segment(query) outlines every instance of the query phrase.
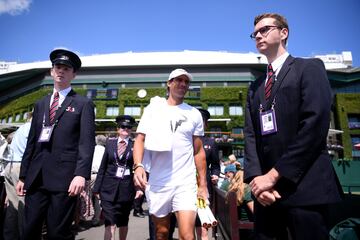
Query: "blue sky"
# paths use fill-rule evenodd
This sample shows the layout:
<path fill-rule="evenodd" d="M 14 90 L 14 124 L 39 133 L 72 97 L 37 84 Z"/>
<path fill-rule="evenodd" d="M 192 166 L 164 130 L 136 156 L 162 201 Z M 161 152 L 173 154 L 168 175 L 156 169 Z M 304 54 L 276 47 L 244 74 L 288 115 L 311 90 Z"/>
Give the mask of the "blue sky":
<path fill-rule="evenodd" d="M 344 51 L 351 51 L 353 58 L 353 66 L 360 66 L 360 45 L 359 41 L 360 5 L 360 0 L 303 0 L 299 1 L 283 0 L 118 0 L 64 0 L 60 1 L 42 0 L 0 0 L 0 20 L 1 26 L 0 49 L 0 61 L 16 61 L 21 63 L 48 60 L 49 53 L 53 48 L 64 47 L 73 50 L 84 56 L 89 55 L 131 51 L 136 52 L 167 51 L 198 50 L 224 51 L 245 53 L 250 52 L 257 52 L 253 41 L 248 36 L 253 30 L 253 20 L 256 15 L 266 12 L 277 12 L 286 16 L 289 22 L 290 30 L 288 50 L 293 56 L 313 56 L 319 54 L 338 54 Z"/>

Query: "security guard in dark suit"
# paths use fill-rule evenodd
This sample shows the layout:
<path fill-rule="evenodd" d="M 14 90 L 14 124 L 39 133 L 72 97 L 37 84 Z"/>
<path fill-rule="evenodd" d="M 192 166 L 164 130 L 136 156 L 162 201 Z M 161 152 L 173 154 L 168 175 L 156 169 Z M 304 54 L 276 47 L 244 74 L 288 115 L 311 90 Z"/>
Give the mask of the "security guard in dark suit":
<path fill-rule="evenodd" d="M 105 151 L 98 173 L 94 187 L 93 192 L 100 195 L 102 209 L 105 219 L 105 240 L 110 239 L 114 239 L 116 227 L 119 227 L 119 233 L 120 239 L 125 239 L 127 234 L 128 226 L 129 216 L 136 193 L 133 182 L 133 175 L 132 171 L 133 161 L 133 140 L 129 138 L 133 128 L 136 124 L 135 119 L 127 115 L 123 115 L 116 118 L 118 138 L 109 138 L 106 144 Z M 142 195 L 141 190 L 136 194 Z"/>
<path fill-rule="evenodd" d="M 212 185 L 217 184 L 220 173 L 220 169 L 219 154 L 217 145 L 214 139 L 206 136 L 204 136 L 203 138 L 202 136 L 203 146 L 206 154 L 207 172 L 207 178 L 209 195 L 211 195 L 212 191 Z M 202 116 L 204 124 L 204 129 L 206 129 L 208 124 L 208 120 L 210 119 L 210 114 L 207 110 L 198 108 Z"/>
<path fill-rule="evenodd" d="M 252 82 L 248 90 L 245 112 L 245 124 L 244 128 L 245 142 L 244 183 L 249 183 L 254 197 L 255 229 L 256 239 L 329 239 L 328 210 L 331 204 L 341 200 L 342 190 L 330 159 L 326 144 L 326 140 L 330 122 L 332 99 L 332 94 L 324 63 L 319 59 L 305 59 L 292 57 L 287 50 L 287 42 L 289 35 L 289 26 L 285 17 L 275 13 L 265 13 L 254 18 L 254 31 L 251 35 L 259 52 L 265 55 L 269 63 L 267 73 Z"/>
<path fill-rule="evenodd" d="M 206 136 L 201 137 L 206 156 L 207 172 L 207 184 L 209 195 L 209 199 L 211 200 L 214 185 L 217 184 L 220 173 L 220 169 L 219 154 L 217 145 L 214 139 Z M 200 221 L 197 216 L 196 223 L 196 231 L 199 239 L 207 239 L 207 229 L 201 227 Z M 202 116 L 204 125 L 204 129 L 206 129 L 208 125 L 208 121 L 210 118 L 210 114 L 207 110 L 199 108 L 199 110 Z M 200 236 L 201 233 L 202 238 Z"/>
<path fill-rule="evenodd" d="M 41 239 L 41 231 L 45 218 L 47 229 L 47 239 L 75 239 L 70 229 L 73 219 L 78 195 L 84 188 L 86 179 L 90 179 L 91 166 L 95 143 L 95 122 L 94 105 L 91 100 L 76 93 L 71 87 L 71 82 L 75 77 L 78 70 L 81 66 L 81 59 L 74 53 L 64 49 L 57 49 L 50 53 L 50 59 L 53 65 L 50 72 L 54 80 L 54 87 L 53 94 L 40 99 L 34 106 L 33 118 L 28 138 L 26 149 L 23 156 L 17 188 L 17 193 L 25 196 L 24 239 Z"/>

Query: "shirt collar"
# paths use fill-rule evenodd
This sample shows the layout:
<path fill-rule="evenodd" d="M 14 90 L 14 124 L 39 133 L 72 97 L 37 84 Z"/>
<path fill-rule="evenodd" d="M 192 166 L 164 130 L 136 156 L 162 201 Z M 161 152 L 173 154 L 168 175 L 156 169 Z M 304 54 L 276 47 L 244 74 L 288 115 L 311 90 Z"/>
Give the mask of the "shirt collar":
<path fill-rule="evenodd" d="M 121 139 L 123 138 L 118 137 L 118 139 L 117 143 L 120 143 L 121 141 L 125 141 L 127 146 L 129 139 L 130 138 Z"/>
<path fill-rule="evenodd" d="M 282 66 L 289 55 L 289 54 L 290 53 L 286 52 L 284 53 L 271 63 L 273 69 L 276 75 L 277 74 L 278 74 Z"/>
<path fill-rule="evenodd" d="M 59 96 L 64 97 L 66 97 L 69 92 L 70 92 L 72 88 L 70 87 L 67 88 L 60 91 L 59 92 Z M 56 91 L 55 87 L 53 90 L 53 96 Z"/>

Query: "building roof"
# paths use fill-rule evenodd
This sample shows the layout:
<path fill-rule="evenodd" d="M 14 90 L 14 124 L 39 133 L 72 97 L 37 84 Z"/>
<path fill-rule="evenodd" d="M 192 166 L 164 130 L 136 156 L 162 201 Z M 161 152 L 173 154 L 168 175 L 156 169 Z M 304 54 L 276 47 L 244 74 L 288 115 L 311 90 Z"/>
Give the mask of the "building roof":
<path fill-rule="evenodd" d="M 81 57 L 82 63 L 82 68 L 91 67 L 111 67 L 142 66 L 180 65 L 206 65 L 217 64 L 215 65 L 224 64 L 266 64 L 267 62 L 265 56 L 257 53 L 235 53 L 220 51 L 192 51 L 186 50 L 179 52 L 129 52 L 93 55 Z M 51 67 L 51 62 L 48 60 L 39 62 L 16 64 L 17 63 L 2 64 L 0 71 L 0 77 L 5 74 L 33 69 L 47 69 Z"/>
<path fill-rule="evenodd" d="M 120 78 L 113 74 L 108 74 L 110 69 L 119 68 L 147 67 L 180 66 L 205 66 L 209 67 L 213 66 L 238 66 L 240 65 L 263 71 L 267 61 L 266 56 L 256 53 L 240 53 L 220 51 L 194 51 L 187 50 L 176 52 L 127 52 L 121 53 L 101 54 L 81 57 L 82 63 L 82 70 L 91 69 L 103 69 L 102 74 L 97 76 L 104 79 L 109 78 Z M 0 62 L 0 95 L 4 95 L 0 100 L 2 102 L 20 95 L 26 91 L 39 87 L 39 82 L 35 83 L 36 80 L 42 79 L 42 84 L 52 83 L 52 79 L 46 75 L 51 67 L 50 60 L 35 62 L 18 64 L 15 62 Z M 343 52 L 342 55 L 334 55 L 316 56 L 324 61 L 326 67 L 328 72 L 330 81 L 335 81 L 341 83 L 346 83 L 359 80 L 360 76 L 360 68 L 353 68 L 348 66 L 352 61 L 348 52 Z M 76 80 L 79 83 L 86 82 L 88 76 L 83 76 L 79 74 Z M 201 74 L 198 74 L 197 79 L 202 82 Z M 133 81 L 137 79 L 132 77 L 127 79 Z M 96 82 L 93 78 L 91 82 Z M 158 76 L 153 76 L 159 78 Z"/>

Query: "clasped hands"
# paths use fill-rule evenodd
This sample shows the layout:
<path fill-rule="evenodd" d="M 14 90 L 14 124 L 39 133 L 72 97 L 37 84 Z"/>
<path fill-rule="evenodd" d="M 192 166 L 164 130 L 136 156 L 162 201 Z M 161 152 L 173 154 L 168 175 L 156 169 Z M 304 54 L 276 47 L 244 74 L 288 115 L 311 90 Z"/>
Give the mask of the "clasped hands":
<path fill-rule="evenodd" d="M 268 206 L 274 203 L 276 200 L 281 198 L 280 194 L 274 189 L 274 187 L 279 178 L 280 178 L 278 173 L 275 169 L 271 169 L 267 174 L 255 177 L 250 183 L 249 185 L 253 194 L 256 198 L 259 203 L 264 206 Z"/>

